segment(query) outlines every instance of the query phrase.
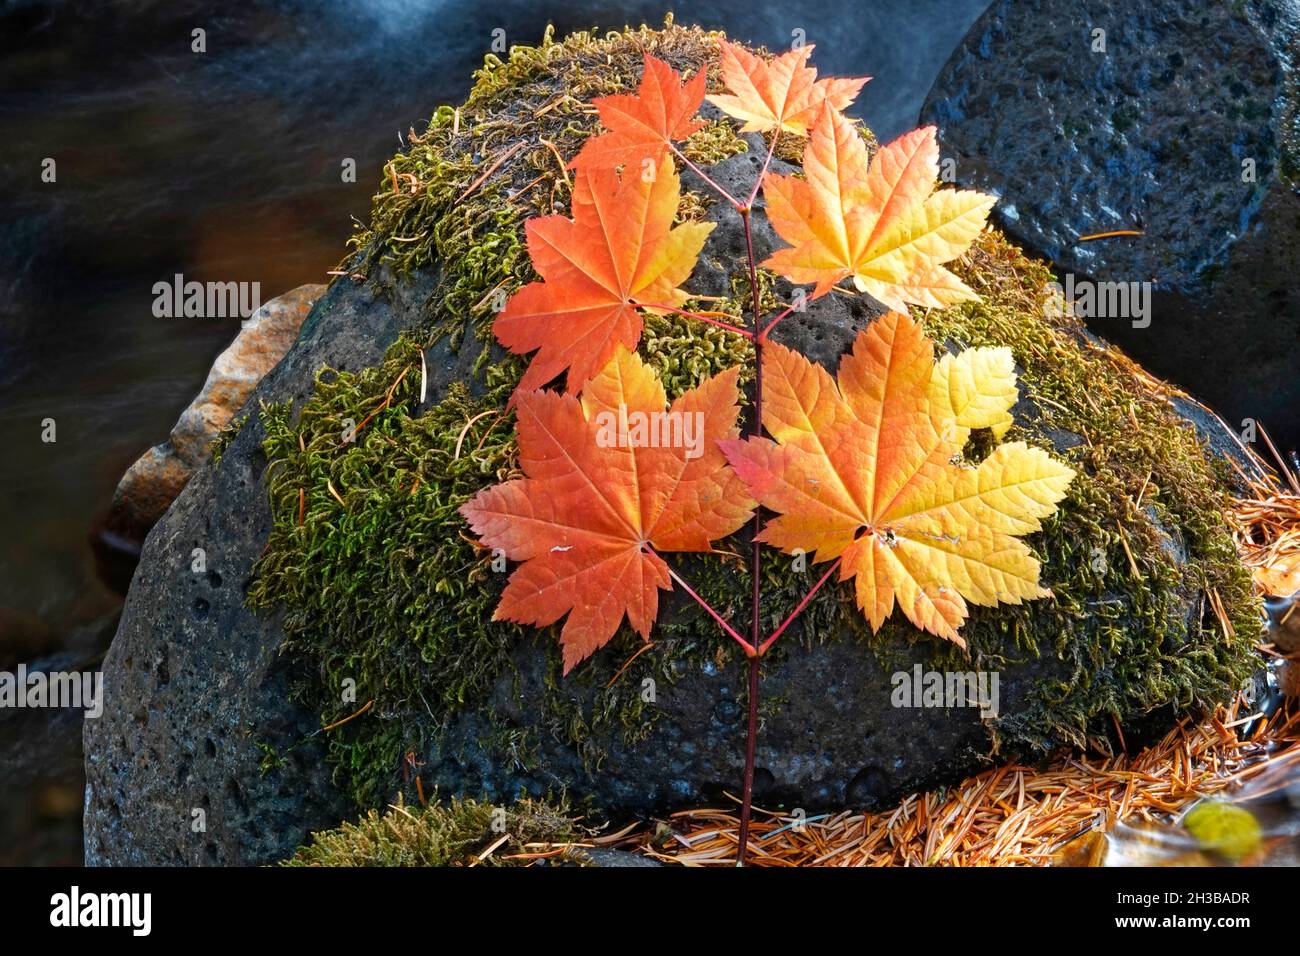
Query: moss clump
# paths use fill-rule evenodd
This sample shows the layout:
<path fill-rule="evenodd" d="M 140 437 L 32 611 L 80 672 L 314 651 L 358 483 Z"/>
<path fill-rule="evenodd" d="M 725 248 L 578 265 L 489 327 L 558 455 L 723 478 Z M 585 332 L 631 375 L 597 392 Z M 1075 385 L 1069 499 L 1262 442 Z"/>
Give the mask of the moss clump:
<path fill-rule="evenodd" d="M 369 275 L 381 263 L 397 278 L 437 263 L 443 275 L 431 306 L 430 326 L 437 332 L 459 337 L 469 328 L 484 338 L 496 310 L 519 286 L 534 278 L 521 225 L 527 217 L 565 212 L 569 201 L 570 175 L 561 168 L 596 127 L 588 105 L 593 97 L 632 90 L 639 79 L 645 50 L 689 74 L 714 59 L 718 34 L 671 26 L 671 16 L 664 31 L 642 28 L 599 37 L 587 30 L 556 41 L 549 27 L 538 47 L 513 46 L 505 60 L 489 53 L 463 106 L 438 108 L 425 132 L 409 136 L 409 147 L 386 164 L 373 204 L 371 223 L 349 240 L 356 250 L 343 271 Z M 739 139 L 727 124 L 714 123 L 696 133 L 689 146 L 699 155 L 722 158 L 736 151 Z"/>
<path fill-rule="evenodd" d="M 728 120 L 712 120 L 707 122 L 686 140 L 682 147 L 683 154 L 694 163 L 701 166 L 715 165 L 732 156 L 748 152 L 748 144 L 738 133 L 735 125 Z"/>
<path fill-rule="evenodd" d="M 517 474 L 514 423 L 504 406 L 522 365 L 487 352 L 494 305 L 533 277 L 522 237 L 526 217 L 565 210 L 568 184 L 559 157 L 572 156 L 595 126 L 585 101 L 635 86 L 644 49 L 689 72 L 712 61 L 715 36 L 672 27 L 593 37 L 587 33 L 488 59 L 465 106 L 443 109 L 386 171 L 370 229 L 356 238 L 362 269 L 381 260 L 394 277 L 437 264 L 426 330 L 395 344 L 381 366 L 352 375 L 321 371 L 315 394 L 299 408 L 272 405 L 262 410 L 274 528 L 249 598 L 258 607 L 283 609 L 289 652 L 310 663 L 311 681 L 297 690 L 332 725 L 373 700 L 370 710 L 329 732 L 330 758 L 341 782 L 367 807 L 402 787 L 405 755 L 420 756 L 443 723 L 466 709 L 483 715 L 487 693 L 515 672 L 515 653 L 546 655 L 549 686 L 533 731 L 489 711 L 486 747 L 505 766 L 531 767 L 541 734 L 569 742 L 594 769 L 604 756 L 596 740 L 614 730 L 629 747 L 649 733 L 657 713 L 638 693 L 647 679 L 665 689 L 692 665 L 729 663 L 736 652 L 681 594 L 666 595 L 651 650 L 626 626 L 607 647 L 562 681 L 554 630 L 524 629 L 490 620 L 506 578 L 469 536 L 455 509 L 482 488 Z M 1066 661 L 1066 674 L 997 726 L 1001 741 L 1017 751 L 1088 739 L 1160 707 L 1187 709 L 1226 698 L 1246 678 L 1259 625 L 1249 583 L 1221 516 L 1224 492 L 1194 436 L 1122 357 L 1090 345 L 1074 322 L 1041 320 L 1041 294 L 1049 273 L 989 232 L 957 268 L 984 301 L 921 317 L 930 336 L 957 346 L 1009 344 L 1038 417 L 1017 422 L 1011 438 L 1049 448 L 1063 432 L 1080 438 L 1064 455 L 1080 474 L 1060 510 L 1031 541 L 1056 600 L 974 610 L 963 630 L 973 655 L 921 635 L 898 614 L 873 636 L 846 588 L 825 588 L 775 652 L 777 658 L 824 641 L 861 639 L 885 660 L 912 642 L 925 641 L 933 667 L 995 668 L 1040 656 Z M 676 395 L 722 368 L 753 361 L 749 344 L 720 330 L 674 316 L 648 316 L 640 350 Z M 461 382 L 427 410 L 418 406 L 419 340 L 467 333 L 485 344 L 474 391 Z M 725 556 L 674 558 L 674 564 L 726 616 L 742 618 L 750 589 L 744 561 Z M 764 563 L 764 627 L 774 628 L 820 574 L 776 555 Z M 748 277 L 738 263 L 728 296 L 686 304 L 739 318 L 749 311 Z M 783 307 L 773 275 L 760 271 L 760 299 L 769 314 Z M 1185 561 L 1171 555 L 1156 523 L 1179 534 Z M 712 126 L 698 147 L 728 151 L 728 138 Z M 978 458 L 989 437 L 977 434 L 967 454 Z M 719 548 L 738 555 L 745 548 L 739 536 Z M 341 441 L 349 422 L 360 423 L 354 442 Z M 1188 600 L 1199 601 L 1191 622 L 1181 613 Z M 682 207 L 686 216 L 702 215 L 699 201 Z"/>
<path fill-rule="evenodd" d="M 213 462 L 218 465 L 228 446 L 238 435 L 247 420 L 247 415 L 233 417 L 218 433 L 209 444 L 209 453 Z"/>
<path fill-rule="evenodd" d="M 1228 698 L 1252 672 L 1260 618 L 1249 575 L 1239 560 L 1224 516 L 1228 490 L 1189 423 L 1177 415 L 1150 378 L 1122 354 L 1093 343 L 1075 318 L 1041 319 L 1049 272 L 990 231 L 977 242 L 958 271 L 983 301 L 925 315 L 924 325 L 930 337 L 960 347 L 1007 344 L 1016 356 L 1021 392 L 1033 402 L 1039 417 L 1015 422 L 1007 438 L 1051 448 L 1050 438 L 1063 432 L 1080 439 L 1064 456 L 1078 474 L 1066 498 L 1033 543 L 1044 562 L 1042 576 L 1056 594 L 1054 602 L 981 610 L 963 630 L 974 653 L 994 659 L 1007 653 L 1007 643 L 1039 653 L 1054 653 L 1073 666 L 1069 678 L 1046 690 L 1038 709 L 1002 722 L 1002 732 L 1022 745 L 1037 738 L 1083 741 L 1091 734 L 1105 732 L 1105 718 L 1127 720 L 1166 705 L 1184 711 Z M 1196 611 L 1189 622 L 1184 611 L 1190 599 Z M 1173 542 L 1162 535 L 1161 526 L 1182 539 Z M 1225 610 L 1221 619 L 1212 608 L 1216 602 Z"/>
<path fill-rule="evenodd" d="M 321 685 L 310 689 L 311 699 L 328 701 L 321 714 L 326 724 L 342 720 L 368 700 L 376 701 L 374 718 L 349 724 L 330 736 L 332 755 L 362 804 L 374 804 L 397 773 L 399 755 L 420 742 L 411 713 L 454 708 L 484 693 L 500 674 L 507 652 L 524 636 L 518 627 L 482 624 L 490 618 L 500 587 L 484 586 L 494 577 L 480 549 L 467 538 L 457 508 L 481 488 L 512 475 L 516 453 L 513 417 L 501 411 L 516 379 L 505 367 L 489 369 L 485 392 L 476 399 L 463 382 L 453 384 L 445 398 L 425 414 L 416 415 L 420 382 L 420 348 L 405 337 L 392 346 L 383 364 L 358 374 L 318 373 L 315 393 L 295 418 L 288 404 L 262 408 L 269 491 L 275 524 L 248 598 L 253 607 L 285 607 L 286 649 L 313 661 Z"/>
<path fill-rule="evenodd" d="M 520 855 L 576 842 L 584 835 L 581 826 L 567 806 L 525 799 L 507 808 L 470 800 L 452 800 L 447 804 L 408 808 L 400 797 L 385 813 L 371 808 L 357 823 L 346 823 L 337 829 L 312 833 L 311 842 L 299 848 L 283 867 L 359 867 L 518 866 L 532 863 L 535 858 L 521 859 Z M 582 850 L 557 847 L 566 851 L 558 857 L 572 863 L 583 864 Z"/>
<path fill-rule="evenodd" d="M 743 385 L 752 379 L 753 350 L 749 342 L 721 328 L 710 326 L 676 315 L 647 315 L 645 323 L 640 351 L 662 380 L 670 398 L 697 386 L 709 377 L 729 367 L 742 365 L 740 380 Z M 700 307 L 700 303 L 688 302 L 685 309 L 696 312 Z M 731 314 L 725 307 L 714 311 Z"/>

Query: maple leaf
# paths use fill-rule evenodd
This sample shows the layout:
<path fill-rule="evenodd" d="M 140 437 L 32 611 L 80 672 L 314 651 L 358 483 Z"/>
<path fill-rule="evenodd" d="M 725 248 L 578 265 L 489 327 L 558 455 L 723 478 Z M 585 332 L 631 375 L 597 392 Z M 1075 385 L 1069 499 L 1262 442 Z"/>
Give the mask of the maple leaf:
<path fill-rule="evenodd" d="M 567 391 L 572 393 L 606 364 L 620 345 L 635 349 L 644 326 L 638 307 L 679 306 L 688 296 L 677 286 L 689 276 L 714 223 L 688 223 L 672 228 L 680 197 L 679 179 L 670 156 L 664 156 L 652 177 L 620 173 L 612 168 L 588 167 L 576 172 L 571 219 L 558 215 L 527 220 L 527 242 L 534 269 L 544 278 L 517 290 L 493 324 L 497 340 L 514 353 L 536 352 L 520 383 L 520 392 L 540 387 L 567 370 Z"/>
<path fill-rule="evenodd" d="M 706 75 L 702 69 L 688 82 L 683 83 L 679 74 L 665 63 L 646 53 L 642 77 L 636 94 L 621 94 L 596 98 L 593 103 L 607 132 L 588 138 L 577 155 L 569 164 L 570 168 L 632 166 L 639 170 L 647 159 L 657 164 L 673 140 L 684 140 L 705 124 L 695 118 L 704 98 Z"/>
<path fill-rule="evenodd" d="M 501 549 L 509 560 L 524 562 L 512 574 L 493 619 L 546 626 L 568 615 L 561 634 L 565 673 L 608 641 L 626 616 L 633 628 L 647 639 L 657 613 L 659 589 L 672 589 L 667 566 L 655 551 L 712 551 L 711 542 L 738 530 L 752 514 L 754 503 L 717 448 L 717 440 L 738 435 L 738 368 L 730 368 L 677 398 L 665 419 L 666 396 L 661 381 L 635 354 L 620 346 L 612 360 L 584 386 L 581 399 L 549 391 L 525 392 L 517 400 L 520 464 L 525 477 L 485 489 L 459 509 L 486 547 Z M 684 440 L 695 421 L 695 443 Z M 662 442 L 674 429 L 682 440 Z"/>
<path fill-rule="evenodd" d="M 740 46 L 724 40 L 720 45 L 722 77 L 730 95 L 710 95 L 707 100 L 730 115 L 746 122 L 740 132 L 763 132 L 777 129 L 803 136 L 814 123 L 825 105 L 839 111 L 851 104 L 861 88 L 870 78 L 841 78 L 817 80 L 817 70 L 805 65 L 815 46 L 810 44 L 766 61 Z"/>
<path fill-rule="evenodd" d="M 962 254 L 982 230 L 995 198 L 968 190 L 933 190 L 938 176 L 938 148 L 934 126 L 913 130 L 880 149 L 869 162 L 866 145 L 848 120 L 834 110 L 824 110 L 806 145 L 803 161 L 804 179 L 771 173 L 763 180 L 769 220 L 791 247 L 778 250 L 763 263 L 797 284 L 816 282 L 814 297 L 823 295 L 840 280 L 851 275 L 858 290 L 869 293 L 892 310 L 904 311 L 907 303 L 940 308 L 978 297 L 942 264 Z"/>
<path fill-rule="evenodd" d="M 973 428 L 1004 428 L 1017 392 L 1009 349 L 970 349 L 935 364 L 933 345 L 908 315 L 892 312 L 870 324 L 843 359 L 836 378 L 793 351 L 771 342 L 764 347 L 764 428 L 773 437 L 719 442 L 724 454 L 760 504 L 777 513 L 758 538 L 787 552 L 814 553 L 817 562 L 840 558 L 840 580 L 855 579 L 857 604 L 877 631 L 897 603 L 915 626 L 965 646 L 957 630 L 967 616 L 967 601 L 984 606 L 1049 596 L 1039 582 L 1039 563 L 1018 535 L 1034 532 L 1063 496 L 1075 473 L 1042 450 L 1017 442 L 999 445 L 978 467 L 955 464 Z"/>

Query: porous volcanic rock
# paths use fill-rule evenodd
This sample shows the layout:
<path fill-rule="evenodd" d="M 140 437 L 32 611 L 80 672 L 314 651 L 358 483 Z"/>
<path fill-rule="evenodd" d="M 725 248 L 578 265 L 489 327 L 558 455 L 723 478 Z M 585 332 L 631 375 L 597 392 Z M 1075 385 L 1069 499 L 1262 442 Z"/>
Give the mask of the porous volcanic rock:
<path fill-rule="evenodd" d="M 975 23 L 931 88 L 921 120 L 938 125 L 945 155 L 955 161 L 956 182 L 997 194 L 996 221 L 1023 246 L 1047 257 L 1077 281 L 1154 284 L 1148 316 L 1105 315 L 1088 319 L 1092 330 L 1121 346 L 1155 373 L 1188 389 L 1214 407 L 1240 432 L 1247 418 L 1263 423 L 1285 449 L 1300 446 L 1300 379 L 1294 367 L 1300 340 L 1300 301 L 1293 278 L 1300 272 L 1300 195 L 1297 191 L 1297 97 L 1293 49 L 1300 8 L 1293 0 L 1150 0 L 1136 5 L 1102 0 L 999 0 Z M 1090 240 L 1083 237 L 1117 230 L 1142 233 Z"/>

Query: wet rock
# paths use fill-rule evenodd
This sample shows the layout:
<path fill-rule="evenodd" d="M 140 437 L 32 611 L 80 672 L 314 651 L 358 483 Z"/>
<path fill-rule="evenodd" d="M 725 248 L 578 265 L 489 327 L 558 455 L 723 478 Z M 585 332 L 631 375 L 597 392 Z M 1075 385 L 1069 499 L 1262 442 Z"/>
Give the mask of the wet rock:
<path fill-rule="evenodd" d="M 243 592 L 272 523 L 262 482 L 261 422 L 253 415 L 216 465 L 204 465 L 149 536 L 105 670 L 109 703 L 104 718 L 86 727 L 88 779 L 87 860 L 93 863 L 252 863 L 283 857 L 312 830 L 332 825 L 350 812 L 324 762 L 316 715 L 289 698 L 293 659 L 281 653 L 285 635 L 276 616 L 256 615 L 244 607 Z M 878 805 L 901 791 L 943 783 L 986 764 L 990 750 L 990 729 L 974 709 L 920 708 L 900 712 L 889 699 L 892 674 L 929 664 L 934 647 L 920 641 L 878 656 L 852 640 L 796 651 L 764 672 L 764 697 L 786 702 L 766 720 L 757 753 L 766 800 L 807 807 Z M 527 728 L 540 718 L 535 702 L 548 693 L 546 657 L 527 642 L 511 656 L 515 675 L 501 680 L 490 709 L 470 707 L 446 720 L 425 762 L 424 785 L 440 792 L 506 799 L 560 785 L 619 812 L 712 799 L 735 785 L 743 759 L 743 721 L 735 697 L 743 685 L 737 666 L 692 668 L 659 694 L 660 717 L 646 742 L 629 748 L 610 735 L 599 742 L 609 750 L 597 773 L 585 767 L 582 755 L 567 742 L 543 737 L 536 771 L 512 767 L 488 743 L 502 720 Z M 399 330 L 416 324 L 432 276 L 397 284 L 392 303 L 366 287 L 339 282 L 319 301 L 290 355 L 256 388 L 250 402 L 305 398 L 321 365 L 354 370 L 375 364 Z M 879 312 L 864 301 L 830 297 L 778 329 L 778 339 L 832 365 L 859 329 Z M 1048 655 L 1007 666 L 1002 676 L 1001 707 L 1009 714 L 1032 706 L 1039 680 L 1064 679 L 1073 666 Z M 432 402 L 451 381 L 471 377 L 478 344 L 454 352 L 444 341 L 427 354 Z M 738 186 L 752 176 L 751 159 L 741 155 L 715 171 L 722 184 Z M 691 285 L 707 294 L 725 281 L 706 256 Z M 222 585 L 189 570 L 193 548 L 203 548 Z M 190 808 L 206 809 L 207 834 L 189 833 Z M 737 225 L 717 229 L 719 249 L 738 241 Z M 761 256 L 775 241 L 765 223 L 755 233 Z M 680 595 L 665 595 L 664 619 L 684 609 Z M 262 764 L 271 752 L 288 754 L 284 763 Z M 1060 434 L 1061 449 L 1078 443 L 1077 436 Z"/>
<path fill-rule="evenodd" d="M 151 448 L 126 471 L 115 492 L 105 528 L 106 543 L 123 550 L 140 541 L 175 499 L 198 466 L 208 459 L 211 443 L 231 421 L 259 381 L 284 356 L 296 339 L 302 322 L 325 288 L 320 285 L 303 285 L 265 303 L 246 320 L 234 341 L 217 357 L 200 392 L 179 417 L 167 441 Z"/>
<path fill-rule="evenodd" d="M 88 864 L 209 864 L 282 860 L 313 831 L 333 827 L 353 809 L 334 787 L 320 739 L 308 737 L 321 726 L 313 713 L 291 701 L 288 663 L 279 652 L 284 636 L 277 618 L 254 614 L 244 607 L 245 589 L 272 523 L 263 481 L 262 426 L 255 414 L 233 439 L 219 467 L 205 462 L 149 534 L 123 610 L 123 621 L 105 662 L 105 715 L 86 725 L 86 860 Z M 248 403 L 306 398 L 320 365 L 353 370 L 375 364 L 400 330 L 414 325 L 433 278 L 427 276 L 403 285 L 392 301 L 369 288 L 338 282 L 317 301 L 289 352 L 256 386 Z M 205 550 L 205 572 L 193 572 L 193 549 Z M 290 752 L 287 760 L 263 765 L 268 750 Z M 205 832 L 190 829 L 195 810 L 204 811 Z M 447 366 L 438 386 L 468 371 Z"/>
<path fill-rule="evenodd" d="M 1148 317 L 1100 316 L 1088 320 L 1092 330 L 1123 347 L 1152 371 L 1193 391 L 1241 431 L 1247 418 L 1263 423 L 1284 448 L 1300 444 L 1300 381 L 1293 360 L 1300 342 L 1300 302 L 1293 285 L 1300 263 L 1300 198 L 1297 194 L 1296 95 L 1291 49 L 1300 9 L 1292 0 L 1253 0 L 1232 4 L 1208 0 L 1153 0 L 1135 5 L 1100 0 L 1000 0 L 977 21 L 936 81 L 921 116 L 939 126 L 944 155 L 955 160 L 956 181 L 999 195 L 995 216 L 1012 237 L 1056 263 L 1063 280 L 1155 284 Z M 1138 230 L 1142 235 L 1082 241 L 1080 237 L 1115 230 Z"/>

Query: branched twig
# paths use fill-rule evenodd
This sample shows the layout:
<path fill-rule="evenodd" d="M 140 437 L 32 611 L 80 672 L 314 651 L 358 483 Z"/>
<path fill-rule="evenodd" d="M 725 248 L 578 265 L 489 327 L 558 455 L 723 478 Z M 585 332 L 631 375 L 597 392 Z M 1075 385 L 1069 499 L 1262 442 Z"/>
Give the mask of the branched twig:
<path fill-rule="evenodd" d="M 830 578 L 832 574 L 840 565 L 840 559 L 836 559 L 821 578 L 775 631 L 759 645 L 758 652 L 760 656 L 766 652 L 804 610 L 822 587 Z"/>
<path fill-rule="evenodd" d="M 665 561 L 670 577 L 677 583 L 711 616 L 728 635 L 738 642 L 748 657 L 754 657 L 756 653 L 754 645 L 741 636 L 726 620 L 675 571 Z M 653 554 L 663 560 L 649 545 L 644 545 L 647 553 Z"/>
<path fill-rule="evenodd" d="M 749 688 L 747 734 L 738 853 L 738 865 L 744 866 L 752 804 L 758 715 L 758 698 L 761 657 L 756 653 L 749 661 Z M 753 418 L 750 431 L 755 438 L 762 435 L 763 389 L 762 362 L 762 340 L 759 327 L 761 311 L 761 301 L 751 224 L 751 208 L 747 205 L 741 212 L 746 244 L 753 316 L 755 373 Z M 759 537 L 762 526 L 762 508 L 756 505 L 753 524 L 751 569 L 752 586 L 751 644 L 756 647 L 761 642 L 761 544 Z M 773 134 L 773 151 L 779 133 L 777 129 Z"/>
<path fill-rule="evenodd" d="M 669 143 L 673 153 L 690 169 L 734 208 L 738 211 L 746 209 L 748 205 L 743 205 L 723 187 L 717 183 L 684 154 L 675 144 Z"/>
<path fill-rule="evenodd" d="M 771 331 L 777 324 L 796 310 L 792 305 L 780 313 L 769 322 L 762 330 L 759 334 L 759 337 L 764 340 L 768 339 Z"/>

